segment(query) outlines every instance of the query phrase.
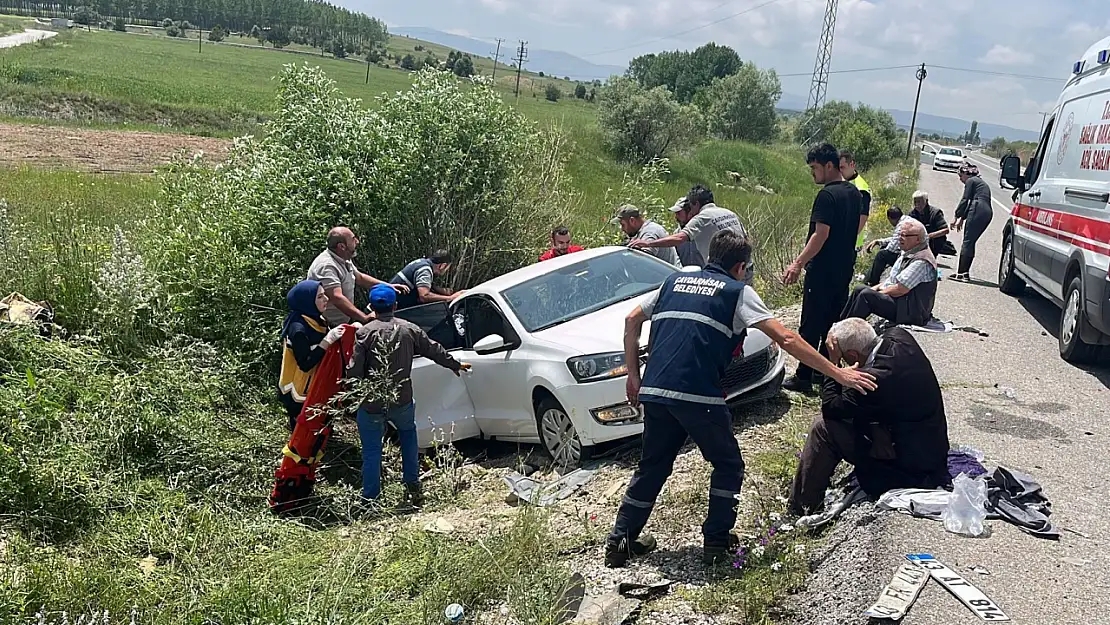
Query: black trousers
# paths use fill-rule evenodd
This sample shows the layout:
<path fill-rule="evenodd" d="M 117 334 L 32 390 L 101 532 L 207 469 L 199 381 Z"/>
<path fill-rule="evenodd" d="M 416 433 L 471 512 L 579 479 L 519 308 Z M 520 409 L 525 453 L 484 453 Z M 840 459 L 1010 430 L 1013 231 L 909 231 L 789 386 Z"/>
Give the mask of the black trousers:
<path fill-rule="evenodd" d="M 842 314 L 842 318 L 854 318 L 867 319 L 872 313 L 893 322 L 897 320 L 897 302 L 888 295 L 881 293 L 869 287 L 860 285 L 854 289 Z"/>
<path fill-rule="evenodd" d="M 833 323 L 839 320 L 848 298 L 848 289 L 851 279 L 851 271 L 846 272 L 844 276 L 832 276 L 807 270 L 803 285 L 804 289 L 799 334 L 803 339 L 827 358 L 827 350 L 824 344 L 826 336 Z M 800 363 L 795 374 L 800 380 L 812 380 L 814 372 L 811 368 Z"/>
<path fill-rule="evenodd" d="M 883 273 L 895 263 L 899 255 L 899 253 L 882 248 L 875 256 L 872 264 L 866 278 L 866 284 L 870 286 L 874 286 L 880 283 L 882 279 Z"/>
<path fill-rule="evenodd" d="M 976 244 L 991 222 L 993 215 L 992 207 L 977 205 L 969 211 L 968 217 L 963 226 L 963 239 L 958 262 L 958 273 L 968 273 L 975 256 Z"/>
<path fill-rule="evenodd" d="M 694 442 L 703 456 L 713 467 L 710 481 L 708 511 L 703 527 L 703 534 L 706 545 L 727 545 L 729 531 L 734 527 L 737 516 L 737 499 L 743 479 L 744 465 L 738 443 L 732 431 L 730 412 L 725 405 L 710 405 L 687 402 L 671 404 L 644 402 L 644 421 L 642 456 L 618 511 L 615 524 L 609 539 L 610 544 L 615 544 L 625 537 L 634 542 L 645 527 L 660 491 L 672 472 L 675 458 L 689 436 Z"/>

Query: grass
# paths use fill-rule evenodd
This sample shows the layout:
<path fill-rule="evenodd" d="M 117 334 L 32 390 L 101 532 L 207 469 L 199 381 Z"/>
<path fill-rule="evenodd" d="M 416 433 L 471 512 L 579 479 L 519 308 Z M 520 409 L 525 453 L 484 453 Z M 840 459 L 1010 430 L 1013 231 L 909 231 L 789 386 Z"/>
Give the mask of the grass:
<path fill-rule="evenodd" d="M 0 15 L 0 36 L 4 36 L 10 34 L 22 32 L 25 28 L 32 26 L 35 20 L 17 16 Z"/>

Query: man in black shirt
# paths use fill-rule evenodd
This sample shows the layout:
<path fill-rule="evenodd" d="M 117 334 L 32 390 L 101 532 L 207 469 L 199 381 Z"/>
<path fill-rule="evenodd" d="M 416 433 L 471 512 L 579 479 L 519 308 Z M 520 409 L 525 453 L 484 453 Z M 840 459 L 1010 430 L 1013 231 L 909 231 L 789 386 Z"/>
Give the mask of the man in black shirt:
<path fill-rule="evenodd" d="M 855 252 L 862 200 L 861 192 L 852 184 L 845 181 L 840 170 L 840 155 L 835 147 L 827 143 L 810 149 L 807 158 L 815 183 L 824 185 L 814 200 L 806 246 L 798 257 L 787 269 L 783 279 L 786 284 L 794 284 L 805 269 L 804 289 L 799 333 L 811 346 L 824 352 L 825 337 L 846 304 L 856 256 Z M 802 392 L 812 392 L 814 370 L 800 363 L 794 375 L 783 384 L 785 389 Z"/>

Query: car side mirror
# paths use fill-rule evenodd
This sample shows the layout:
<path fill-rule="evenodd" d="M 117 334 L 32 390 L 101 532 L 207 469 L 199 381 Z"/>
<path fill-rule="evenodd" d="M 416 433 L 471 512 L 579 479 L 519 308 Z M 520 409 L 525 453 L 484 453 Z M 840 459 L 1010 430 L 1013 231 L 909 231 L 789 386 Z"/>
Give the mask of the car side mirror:
<path fill-rule="evenodd" d="M 1008 155 L 1002 159 L 1001 168 L 1001 178 L 1014 188 L 1024 188 L 1024 181 L 1021 172 L 1021 165 L 1020 158 L 1015 155 Z"/>
<path fill-rule="evenodd" d="M 499 351 L 504 351 L 509 347 L 504 338 L 498 334 L 491 334 L 477 341 L 474 346 L 474 351 L 480 355 L 485 355 L 495 353 Z"/>

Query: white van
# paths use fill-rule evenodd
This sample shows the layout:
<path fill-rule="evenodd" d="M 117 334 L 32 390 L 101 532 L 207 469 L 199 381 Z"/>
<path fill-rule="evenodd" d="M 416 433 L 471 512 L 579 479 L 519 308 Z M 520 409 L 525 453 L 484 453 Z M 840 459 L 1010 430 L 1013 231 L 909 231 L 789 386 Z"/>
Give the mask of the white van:
<path fill-rule="evenodd" d="M 1070 362 L 1090 362 L 1098 357 L 1102 346 L 1110 345 L 1110 161 L 1110 36 L 1091 47 L 1073 66 L 1072 73 L 1046 125 L 1038 147 L 1022 176 L 1018 156 L 1008 156 L 1002 162 L 1002 177 L 1017 189 L 1014 206 L 1004 231 L 1002 260 L 999 269 L 999 288 L 1006 294 L 1020 295 L 1027 285 L 1063 308 L 1058 338 L 1061 357 Z"/>

